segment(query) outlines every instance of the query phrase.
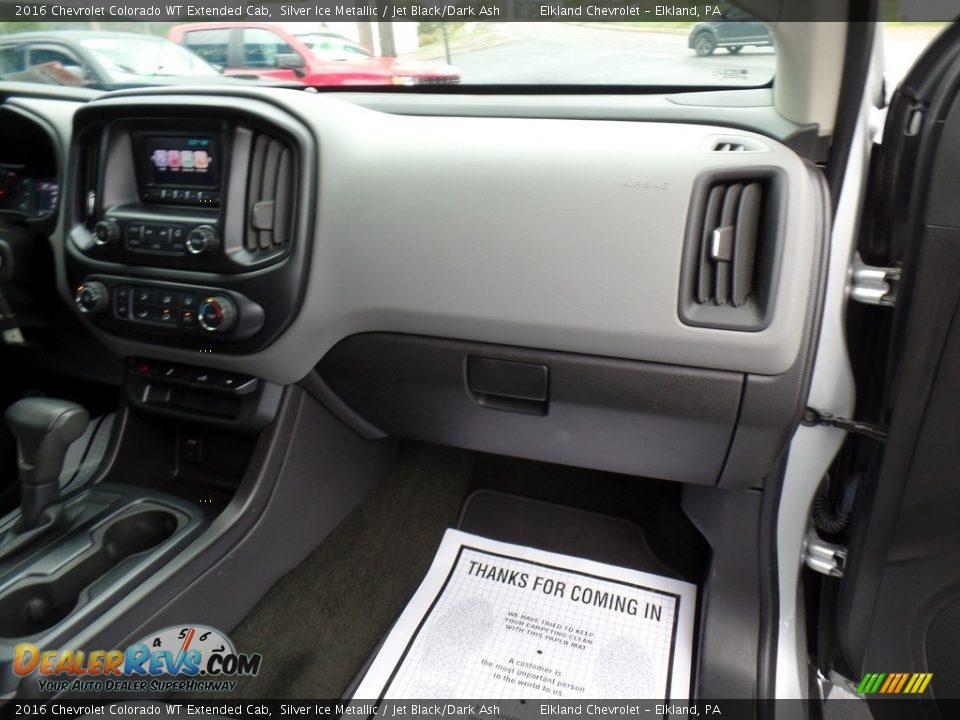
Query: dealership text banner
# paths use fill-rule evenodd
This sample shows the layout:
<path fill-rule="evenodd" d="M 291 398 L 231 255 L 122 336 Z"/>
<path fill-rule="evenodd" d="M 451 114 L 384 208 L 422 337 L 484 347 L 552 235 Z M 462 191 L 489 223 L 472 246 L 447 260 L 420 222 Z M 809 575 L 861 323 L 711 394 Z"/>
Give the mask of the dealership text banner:
<path fill-rule="evenodd" d="M 730 5 L 724 3 L 705 3 L 682 0 L 662 2 L 607 0 L 364 0 L 353 2 L 323 0 L 248 3 L 240 2 L 168 2 L 92 0 L 23 2 L 0 0 L 0 22 L 128 22 L 133 21 L 180 22 L 222 20 L 354 22 L 361 21 L 543 21 L 652 22 L 677 21 L 697 22 L 721 19 Z M 883 4 L 883 20 L 922 21 L 949 21 L 956 18 L 956 0 L 895 0 Z M 849 17 L 842 3 L 836 3 L 834 11 L 814 3 L 790 3 L 786 8 L 772 2 L 770 16 L 757 18 L 766 21 L 838 21 L 879 19 L 872 17 Z M 837 17 L 824 16 L 823 12 L 836 13 Z"/>

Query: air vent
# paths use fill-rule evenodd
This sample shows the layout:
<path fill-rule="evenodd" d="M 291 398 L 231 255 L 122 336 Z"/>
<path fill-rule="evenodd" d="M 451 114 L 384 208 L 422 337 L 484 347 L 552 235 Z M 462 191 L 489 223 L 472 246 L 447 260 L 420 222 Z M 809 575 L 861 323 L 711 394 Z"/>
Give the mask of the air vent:
<path fill-rule="evenodd" d="M 742 306 L 752 291 L 758 238 L 760 212 L 763 198 L 763 187 L 760 182 L 715 184 L 710 190 L 705 211 L 699 255 L 696 303 L 722 305 L 730 302 L 736 307 Z"/>
<path fill-rule="evenodd" d="M 79 148 L 76 203 L 78 216 L 86 227 L 91 230 L 96 223 L 99 206 L 99 200 L 98 196 L 101 159 L 102 136 L 103 128 L 98 125 L 85 130 L 79 144 Z"/>
<path fill-rule="evenodd" d="M 245 248 L 252 254 L 261 255 L 281 249 L 290 242 L 294 191 L 294 159 L 290 147 L 282 141 L 266 134 L 258 134 L 253 138 L 250 165 L 250 171 L 247 189 L 247 224 L 244 240 Z"/>
<path fill-rule="evenodd" d="M 730 142 L 722 141 L 717 143 L 713 149 L 714 152 L 743 152 L 747 150 L 746 145 L 736 142 Z"/>
<path fill-rule="evenodd" d="M 782 180 L 779 172 L 765 169 L 761 171 L 739 171 L 717 174 L 700 180 L 695 189 L 688 226 L 681 285 L 680 314 L 686 324 L 742 330 L 759 330 L 766 326 L 780 249 L 780 199 Z"/>
<path fill-rule="evenodd" d="M 717 153 L 757 153 L 770 152 L 771 148 L 760 138 L 742 135 L 725 135 L 711 134 L 704 139 L 701 149 L 706 152 Z"/>

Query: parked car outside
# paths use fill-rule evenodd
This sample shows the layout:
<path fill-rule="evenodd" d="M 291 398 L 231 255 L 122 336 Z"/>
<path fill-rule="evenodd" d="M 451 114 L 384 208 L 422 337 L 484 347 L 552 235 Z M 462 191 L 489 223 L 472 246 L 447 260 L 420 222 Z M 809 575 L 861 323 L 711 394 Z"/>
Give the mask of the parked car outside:
<path fill-rule="evenodd" d="M 240 82 L 226 78 L 214 67 L 184 48 L 163 38 L 129 33 L 93 31 L 49 31 L 16 33 L 0 37 L 0 77 L 7 80 L 21 79 L 54 84 L 73 85 L 109 90 L 148 85 L 225 83 Z"/>
<path fill-rule="evenodd" d="M 758 21 L 748 14 L 738 9 L 731 9 L 724 13 L 721 20 L 697 23 L 692 29 L 688 41 L 688 47 L 694 50 L 698 56 L 708 56 L 713 54 L 717 48 L 723 48 L 732 54 L 738 54 L 745 46 L 764 47 L 773 47 L 773 39 L 766 23 Z"/>
<path fill-rule="evenodd" d="M 299 36 L 271 23 L 213 22 L 179 25 L 169 30 L 169 39 L 190 49 L 208 62 L 223 67 L 226 74 L 253 73 L 266 78 L 298 81 L 310 86 L 367 85 L 422 85 L 458 83 L 461 75 L 456 68 L 443 63 L 376 56 L 340 35 L 313 33 Z"/>

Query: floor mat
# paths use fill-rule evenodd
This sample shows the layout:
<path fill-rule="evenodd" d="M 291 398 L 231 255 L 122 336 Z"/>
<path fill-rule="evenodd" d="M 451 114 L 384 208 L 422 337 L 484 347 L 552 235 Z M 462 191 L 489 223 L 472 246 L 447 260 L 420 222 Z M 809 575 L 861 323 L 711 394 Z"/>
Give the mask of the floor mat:
<path fill-rule="evenodd" d="M 687 579 L 698 579 L 706 554 L 704 542 L 679 509 L 679 486 L 612 474 L 409 442 L 401 444 L 387 477 L 370 494 L 303 563 L 274 586 L 231 635 L 239 651 L 263 653 L 264 663 L 258 676 L 242 681 L 235 692 L 220 697 L 234 699 L 341 697 L 369 659 L 426 574 L 445 530 L 457 526 L 465 500 L 476 490 L 493 489 L 608 514 L 626 515 L 649 530 L 646 540 L 656 556 L 669 556 L 674 570 Z"/>
<path fill-rule="evenodd" d="M 468 494 L 469 454 L 454 451 L 422 452 L 409 448 L 400 450 L 387 478 L 370 495 L 299 567 L 278 582 L 231 635 L 239 652 L 259 652 L 265 657 L 258 676 L 244 679 L 234 692 L 217 695 L 205 694 L 194 696 L 231 699 L 294 698 L 339 698 L 410 598 L 426 572 L 445 528 L 455 525 L 464 497 Z"/>
<path fill-rule="evenodd" d="M 469 497 L 464 507 L 458 527 L 463 531 L 488 538 L 671 577 L 678 577 L 678 573 L 657 558 L 650 549 L 644 533 L 638 525 L 624 519 L 490 490 L 479 490 Z"/>

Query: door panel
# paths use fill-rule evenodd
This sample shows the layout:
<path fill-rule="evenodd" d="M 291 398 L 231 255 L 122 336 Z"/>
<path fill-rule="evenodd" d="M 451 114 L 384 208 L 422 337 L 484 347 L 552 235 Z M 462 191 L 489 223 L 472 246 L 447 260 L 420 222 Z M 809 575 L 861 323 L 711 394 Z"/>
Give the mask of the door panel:
<path fill-rule="evenodd" d="M 868 672 L 933 672 L 925 697 L 960 697 L 954 666 L 960 664 L 960 526 L 955 517 L 960 504 L 960 443 L 956 442 L 960 418 L 960 232 L 955 192 L 960 171 L 960 62 L 956 51 L 960 44 L 960 33 L 955 25 L 926 52 L 894 96 L 869 192 L 872 204 L 861 250 L 871 261 L 902 265 L 903 276 L 894 317 L 886 386 L 864 390 L 884 394 L 888 442 L 866 478 L 856 502 L 847 570 L 840 587 L 836 618 L 839 649 L 857 680 Z M 881 702 L 869 697 L 876 718 L 939 717 L 933 704 Z"/>

